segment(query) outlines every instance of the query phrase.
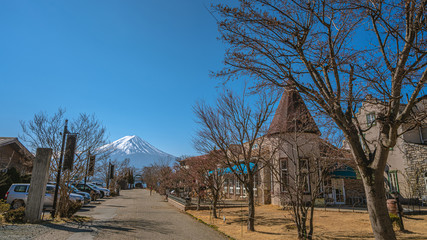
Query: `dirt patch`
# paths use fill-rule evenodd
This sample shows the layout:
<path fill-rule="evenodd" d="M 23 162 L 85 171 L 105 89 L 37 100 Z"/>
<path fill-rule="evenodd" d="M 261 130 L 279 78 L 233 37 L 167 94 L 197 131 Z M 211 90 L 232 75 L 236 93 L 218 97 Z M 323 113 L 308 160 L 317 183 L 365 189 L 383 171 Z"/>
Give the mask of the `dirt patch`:
<path fill-rule="evenodd" d="M 281 209 L 276 206 L 266 205 L 256 207 L 256 215 L 255 232 L 248 232 L 246 229 L 247 213 L 247 209 L 243 208 L 231 208 L 221 210 L 220 217 L 216 219 L 211 218 L 209 210 L 203 210 L 199 211 L 191 210 L 187 212 L 209 224 L 217 226 L 218 230 L 236 239 L 243 239 L 247 240 L 256 239 L 268 240 L 275 239 L 297 239 L 297 234 L 295 225 L 292 220 L 290 212 Z M 341 212 L 317 210 L 315 212 L 315 227 L 314 231 L 315 239 L 374 239 L 371 228 L 368 213 Z M 416 215 L 403 218 L 407 231 L 401 232 L 395 229 L 398 239 L 427 239 L 427 215 Z"/>

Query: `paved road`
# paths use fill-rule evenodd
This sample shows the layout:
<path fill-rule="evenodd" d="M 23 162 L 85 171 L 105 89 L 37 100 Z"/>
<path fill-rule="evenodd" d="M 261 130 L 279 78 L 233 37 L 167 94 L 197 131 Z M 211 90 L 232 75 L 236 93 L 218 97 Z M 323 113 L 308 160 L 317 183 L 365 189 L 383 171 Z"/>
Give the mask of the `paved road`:
<path fill-rule="evenodd" d="M 164 202 L 162 197 L 156 194 L 151 196 L 148 190 L 135 189 L 131 190 L 121 191 L 121 196 L 103 201 L 102 203 L 88 210 L 78 213 L 78 215 L 86 216 L 90 216 L 95 219 L 92 223 L 79 226 L 78 229 L 62 229 L 68 233 L 65 239 L 72 240 L 99 239 L 120 239 L 125 240 L 138 239 L 226 239 L 226 238 L 210 228 L 196 221 L 188 215 L 180 212 L 175 208 L 166 202 Z M 60 238 L 57 233 L 52 232 L 42 238 Z"/>

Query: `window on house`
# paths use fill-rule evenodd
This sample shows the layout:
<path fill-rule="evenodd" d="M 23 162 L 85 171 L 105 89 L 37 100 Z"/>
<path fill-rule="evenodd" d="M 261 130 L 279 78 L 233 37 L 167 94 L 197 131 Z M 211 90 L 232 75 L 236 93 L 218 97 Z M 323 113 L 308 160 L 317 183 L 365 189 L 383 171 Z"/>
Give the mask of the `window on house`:
<path fill-rule="evenodd" d="M 281 191 L 284 192 L 285 192 L 289 183 L 288 160 L 287 158 L 282 158 L 281 160 L 280 158 L 281 172 Z"/>
<path fill-rule="evenodd" d="M 229 193 L 232 194 L 234 193 L 234 181 L 235 180 L 231 179 L 229 181 Z"/>
<path fill-rule="evenodd" d="M 318 170 L 318 179 L 322 179 L 320 180 L 321 182 L 319 186 L 319 194 L 323 194 L 324 190 L 325 177 L 323 173 L 322 175 L 323 169 L 321 166 Z"/>
<path fill-rule="evenodd" d="M 254 188 L 256 188 L 258 186 L 259 182 L 259 171 L 258 173 L 254 174 Z"/>
<path fill-rule="evenodd" d="M 304 182 L 301 182 L 303 187 L 304 193 L 310 193 L 310 186 L 309 171 L 309 165 L 308 159 L 300 159 L 299 162 L 299 171 L 303 180 L 302 181 Z"/>
<path fill-rule="evenodd" d="M 274 194 L 274 187 L 275 189 L 274 180 L 274 175 L 273 170 L 270 170 L 270 178 L 271 190 L 271 194 Z"/>
<path fill-rule="evenodd" d="M 367 121 L 367 125 L 370 126 L 377 124 L 375 122 L 376 119 L 375 114 L 376 113 L 370 113 L 366 115 Z"/>
<path fill-rule="evenodd" d="M 389 171 L 389 177 L 390 191 L 393 192 L 399 192 L 399 188 L 398 179 L 397 170 L 391 170 L 393 171 Z"/>
<path fill-rule="evenodd" d="M 259 172 L 255 174 L 254 177 L 254 184 L 253 189 L 256 196 L 258 184 L 260 184 L 259 179 L 259 175 L 260 173 Z"/>
<path fill-rule="evenodd" d="M 238 180 L 236 180 L 236 194 L 240 194 L 240 181 Z"/>
<path fill-rule="evenodd" d="M 224 193 L 227 193 L 228 187 L 228 179 L 224 180 Z"/>

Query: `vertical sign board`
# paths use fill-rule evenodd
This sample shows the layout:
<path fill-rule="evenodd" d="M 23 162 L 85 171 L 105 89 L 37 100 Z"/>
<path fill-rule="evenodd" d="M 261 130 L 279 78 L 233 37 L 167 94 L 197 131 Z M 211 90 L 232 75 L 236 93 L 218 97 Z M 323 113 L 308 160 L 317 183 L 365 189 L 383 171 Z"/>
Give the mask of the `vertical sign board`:
<path fill-rule="evenodd" d="M 95 155 L 91 155 L 89 159 L 89 165 L 88 174 L 89 176 L 93 176 L 94 175 L 95 161 L 96 158 Z"/>
<path fill-rule="evenodd" d="M 44 204 L 44 200 L 49 173 L 50 162 L 52 155 L 52 149 L 48 148 L 38 148 L 36 152 L 36 156 L 33 164 L 32 175 L 30 185 L 28 192 L 28 196 L 27 203 L 25 210 L 25 220 L 31 223 L 40 222 L 42 209 Z"/>
<path fill-rule="evenodd" d="M 74 158 L 76 145 L 77 137 L 77 135 L 75 134 L 68 134 L 66 144 L 65 154 L 64 157 L 63 170 L 68 170 L 72 171 L 73 167 Z"/>
<path fill-rule="evenodd" d="M 114 165 L 111 165 L 110 168 L 110 176 L 109 174 L 110 179 L 113 179 L 114 177 Z"/>

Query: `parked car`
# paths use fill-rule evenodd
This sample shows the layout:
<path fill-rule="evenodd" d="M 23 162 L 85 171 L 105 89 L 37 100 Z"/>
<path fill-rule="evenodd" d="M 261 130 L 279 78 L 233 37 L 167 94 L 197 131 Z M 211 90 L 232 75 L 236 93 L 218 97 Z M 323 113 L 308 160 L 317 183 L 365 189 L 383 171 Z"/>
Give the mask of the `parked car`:
<path fill-rule="evenodd" d="M 75 186 L 71 185 L 69 185 L 69 188 L 71 188 L 72 193 L 80 195 L 84 197 L 84 204 L 87 204 L 91 202 L 91 197 L 89 193 L 78 190 Z"/>
<path fill-rule="evenodd" d="M 91 198 L 90 194 L 82 191 L 80 191 L 75 187 L 72 185 L 68 183 L 67 186 L 71 189 L 71 193 L 77 194 L 83 196 L 84 200 L 84 204 L 86 204 L 90 203 L 91 199 Z M 55 185 L 56 187 L 56 183 L 54 182 L 48 182 L 48 184 Z"/>
<path fill-rule="evenodd" d="M 90 194 L 91 198 L 93 201 L 101 197 L 101 192 L 95 188 L 87 184 L 81 183 L 74 183 L 73 185 L 80 191 L 82 191 Z"/>
<path fill-rule="evenodd" d="M 89 183 L 97 186 L 101 188 L 104 188 L 104 184 L 97 182 L 91 182 Z"/>
<path fill-rule="evenodd" d="M 105 188 L 103 188 L 91 183 L 88 183 L 88 185 L 93 187 L 101 192 L 101 198 L 103 198 L 105 196 L 110 196 L 110 190 L 109 190 Z"/>
<path fill-rule="evenodd" d="M 19 183 L 17 184 L 12 184 L 5 196 L 6 202 L 10 204 L 13 209 L 17 209 L 17 208 L 25 206 L 27 203 L 28 192 L 30 184 L 26 183 Z M 46 192 L 44 198 L 44 208 L 53 208 L 53 202 L 55 189 L 55 185 L 48 184 L 46 187 Z M 84 203 L 84 197 L 80 195 L 71 193 L 69 199 L 74 202 L 80 203 Z"/>

